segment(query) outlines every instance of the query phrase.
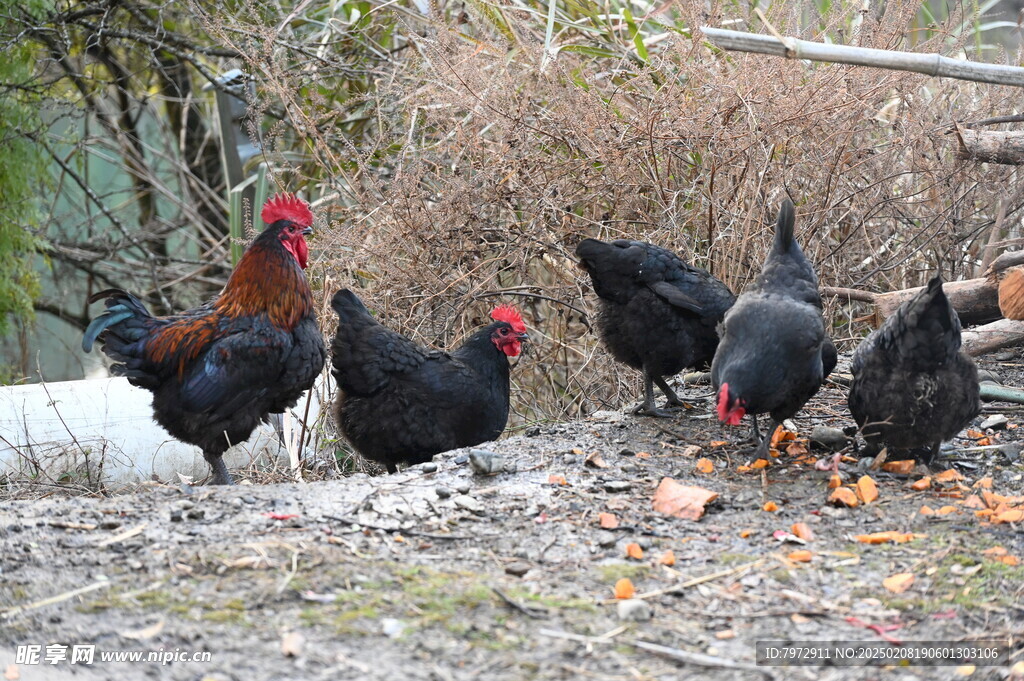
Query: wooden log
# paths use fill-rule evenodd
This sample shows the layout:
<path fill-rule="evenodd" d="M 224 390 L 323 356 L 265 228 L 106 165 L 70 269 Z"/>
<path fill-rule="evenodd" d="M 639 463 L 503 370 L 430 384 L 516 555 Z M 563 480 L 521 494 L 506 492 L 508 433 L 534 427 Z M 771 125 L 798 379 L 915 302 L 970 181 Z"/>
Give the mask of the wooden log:
<path fill-rule="evenodd" d="M 1014 320 L 1024 320 L 1024 267 L 1019 266 L 1005 270 L 998 287 L 998 297 L 999 307 L 1003 316 L 1007 319 Z"/>
<path fill-rule="evenodd" d="M 1024 165 L 1024 131 L 982 131 L 968 129 L 956 124 L 955 129 L 958 141 L 957 157 L 961 159 L 1010 165 Z"/>
<path fill-rule="evenodd" d="M 1024 344 L 1024 321 L 1001 319 L 997 321 L 969 329 L 965 329 L 962 333 L 963 348 L 970 356 L 977 356 L 1002 349 Z"/>
<path fill-rule="evenodd" d="M 985 323 L 1000 319 L 1001 315 L 998 299 L 998 288 L 996 282 L 987 277 L 954 282 L 946 282 L 943 287 L 944 292 L 965 326 Z M 874 301 L 876 326 L 894 313 L 902 303 L 920 292 L 924 286 L 881 294 L 877 294 Z"/>

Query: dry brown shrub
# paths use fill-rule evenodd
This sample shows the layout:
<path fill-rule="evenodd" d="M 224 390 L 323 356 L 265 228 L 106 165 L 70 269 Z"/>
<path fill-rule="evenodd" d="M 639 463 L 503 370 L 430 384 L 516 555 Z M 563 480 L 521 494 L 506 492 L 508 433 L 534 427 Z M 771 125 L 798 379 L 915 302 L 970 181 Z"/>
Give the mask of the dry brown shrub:
<path fill-rule="evenodd" d="M 473 41 L 438 20 L 426 27 L 401 20 L 410 41 L 400 55 L 373 66 L 375 89 L 333 100 L 324 93 L 344 76 L 344 40 L 299 67 L 287 66 L 295 56 L 278 47 L 255 51 L 247 67 L 259 76 L 269 109 L 279 108 L 293 125 L 270 154 L 289 182 L 301 177 L 316 185 L 333 210 L 331 228 L 314 241 L 318 254 L 314 277 L 327 299 L 339 286 L 352 287 L 385 324 L 430 345 L 452 347 L 485 321 L 491 305 L 510 299 L 521 305 L 534 342 L 514 371 L 514 424 L 565 418 L 624 403 L 640 393 L 637 373 L 612 363 L 587 325 L 596 300 L 571 254 L 581 237 L 638 238 L 668 247 L 741 289 L 760 268 L 781 198 L 788 193 L 798 204 L 798 237 L 826 285 L 885 290 L 921 284 L 938 266 L 950 280 L 973 275 L 1001 200 L 1008 201 L 1010 236 L 1020 227 L 1019 170 L 956 160 L 950 123 L 1009 113 L 1020 106 L 1020 90 L 863 67 L 803 63 L 763 56 L 717 53 L 699 38 L 676 35 L 661 41 L 645 68 L 563 52 L 543 69 L 543 36 L 524 29 L 513 47 L 481 28 Z M 849 43 L 902 50 L 916 3 L 887 3 L 882 15 L 866 15 Z M 831 304 L 836 338 L 853 339 L 865 330 L 850 323 L 857 311 Z M 791 2 L 769 17 L 782 32 L 791 33 L 808 5 Z M 941 34 L 913 50 L 957 53 Z M 688 27 L 711 21 L 700 6 L 681 10 Z M 850 25 L 848 15 L 821 16 L 825 28 Z M 238 17 L 219 27 L 225 41 L 239 34 L 229 24 Z M 299 161 L 280 152 L 288 147 L 307 150 Z M 332 332 L 333 314 L 325 313 L 325 331 Z M 370 122 L 354 132 L 356 115 Z"/>

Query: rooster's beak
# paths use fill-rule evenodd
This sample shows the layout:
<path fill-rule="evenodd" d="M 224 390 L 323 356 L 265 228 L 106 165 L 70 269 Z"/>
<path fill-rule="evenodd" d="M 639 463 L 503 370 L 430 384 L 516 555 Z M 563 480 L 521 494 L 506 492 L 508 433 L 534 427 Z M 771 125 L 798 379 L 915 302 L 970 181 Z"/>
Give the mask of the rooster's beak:
<path fill-rule="evenodd" d="M 312 234 L 313 230 L 311 226 L 304 228 L 301 235 L 307 236 Z"/>
<path fill-rule="evenodd" d="M 526 332 L 517 335 L 517 339 L 522 342 L 528 342 L 531 340 Z"/>

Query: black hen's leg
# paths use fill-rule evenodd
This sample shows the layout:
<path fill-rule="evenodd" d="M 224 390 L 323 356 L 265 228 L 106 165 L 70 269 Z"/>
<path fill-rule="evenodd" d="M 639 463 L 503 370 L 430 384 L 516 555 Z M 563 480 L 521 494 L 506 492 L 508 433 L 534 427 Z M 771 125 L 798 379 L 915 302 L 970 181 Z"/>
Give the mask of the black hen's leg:
<path fill-rule="evenodd" d="M 753 442 L 758 443 L 762 440 L 758 425 L 758 418 L 756 414 L 751 414 L 752 425 L 751 438 Z"/>
<path fill-rule="evenodd" d="M 398 472 L 397 464 L 393 462 L 388 462 L 385 464 L 388 474 L 393 474 Z"/>
<path fill-rule="evenodd" d="M 683 407 L 684 405 L 681 400 L 663 377 L 654 377 L 653 381 L 661 390 L 667 398 L 666 404 L 672 406 Z"/>
<path fill-rule="evenodd" d="M 941 443 L 937 441 L 931 448 L 921 455 L 921 459 L 926 466 L 931 467 L 935 462 L 940 450 Z"/>
<path fill-rule="evenodd" d="M 653 379 L 649 372 L 645 369 L 643 372 L 644 384 L 644 401 L 633 410 L 633 414 L 657 417 L 668 418 L 672 416 L 669 412 L 657 408 L 654 395 L 653 383 Z"/>
<path fill-rule="evenodd" d="M 213 454 L 204 452 L 204 457 L 211 467 L 213 474 L 213 478 L 210 484 L 219 485 L 232 485 L 233 481 L 223 461 L 221 454 Z"/>
<path fill-rule="evenodd" d="M 771 439 L 779 425 L 782 425 L 777 421 L 772 418 L 769 429 L 763 438 L 761 438 L 759 443 L 754 452 L 754 458 L 767 458 L 768 453 L 771 443 Z M 755 428 L 756 426 L 756 416 L 755 418 Z"/>

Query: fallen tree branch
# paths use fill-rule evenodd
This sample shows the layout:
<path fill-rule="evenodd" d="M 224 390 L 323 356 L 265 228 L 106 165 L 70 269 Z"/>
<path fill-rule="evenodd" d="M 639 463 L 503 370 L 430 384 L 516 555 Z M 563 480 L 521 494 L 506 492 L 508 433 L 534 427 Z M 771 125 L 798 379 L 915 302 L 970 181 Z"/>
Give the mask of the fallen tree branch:
<path fill-rule="evenodd" d="M 777 37 L 720 29 L 702 26 L 700 30 L 713 44 L 722 49 L 767 54 L 786 58 L 850 64 L 922 73 L 930 76 L 949 77 L 963 80 L 1024 87 L 1024 68 L 953 59 L 937 54 L 926 54 L 826 44 L 801 40 L 791 37 Z"/>
<path fill-rule="evenodd" d="M 998 298 L 998 285 L 993 276 L 945 283 L 943 287 L 944 292 L 965 326 L 990 322 L 1001 317 Z M 853 289 L 829 287 L 822 287 L 821 292 L 826 295 L 831 295 L 845 300 L 870 303 L 874 306 L 872 324 L 875 328 L 895 312 L 902 303 L 919 293 L 925 287 L 918 287 L 883 293 L 875 293 Z"/>

